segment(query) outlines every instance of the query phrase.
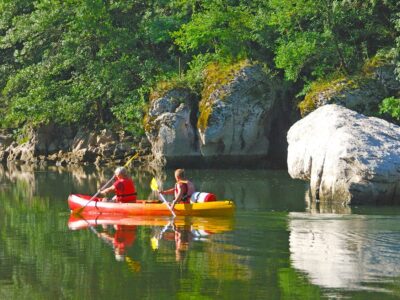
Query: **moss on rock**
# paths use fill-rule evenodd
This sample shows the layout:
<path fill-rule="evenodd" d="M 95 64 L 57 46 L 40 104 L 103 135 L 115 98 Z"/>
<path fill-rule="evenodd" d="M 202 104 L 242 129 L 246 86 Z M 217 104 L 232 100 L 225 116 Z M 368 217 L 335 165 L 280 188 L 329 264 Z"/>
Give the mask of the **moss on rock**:
<path fill-rule="evenodd" d="M 373 57 L 365 62 L 359 72 L 351 76 L 345 76 L 342 74 L 335 74 L 329 78 L 321 79 L 316 81 L 311 84 L 310 88 L 303 101 L 301 101 L 298 105 L 300 112 L 303 117 L 322 105 L 334 102 L 342 97 L 346 97 L 346 92 L 357 90 L 363 90 L 367 91 L 372 88 L 376 88 L 377 85 L 385 83 L 379 81 L 376 71 L 392 64 L 394 55 L 391 51 L 384 50 L 384 51 L 379 52 Z"/>
<path fill-rule="evenodd" d="M 303 101 L 301 101 L 298 105 L 301 115 L 304 116 L 318 108 L 321 101 L 321 99 L 328 99 L 337 94 L 345 90 L 354 89 L 358 87 L 358 82 L 357 78 L 353 78 L 351 77 L 347 78 L 343 76 L 340 76 L 333 79 L 318 80 L 312 83 L 309 91 L 306 95 Z"/>
<path fill-rule="evenodd" d="M 224 64 L 215 62 L 208 65 L 204 71 L 204 80 L 203 89 L 201 95 L 201 99 L 199 103 L 199 115 L 198 119 L 197 126 L 199 130 L 204 131 L 208 124 L 209 118 L 212 113 L 212 106 L 215 100 L 211 97 L 213 93 L 219 90 L 218 99 L 223 99 L 225 95 L 222 87 L 232 81 L 237 75 L 239 71 L 246 67 L 251 65 L 251 62 L 248 60 L 242 60 L 238 62 L 233 64 Z"/>
<path fill-rule="evenodd" d="M 366 76 L 373 76 L 373 75 L 377 68 L 390 64 L 391 64 L 394 58 L 395 54 L 392 50 L 382 50 L 379 52 L 373 57 L 365 61 L 365 62 L 362 68 L 362 73 Z"/>
<path fill-rule="evenodd" d="M 172 90 L 186 89 L 188 88 L 183 81 L 179 80 L 175 78 L 173 78 L 168 81 L 159 81 L 155 86 L 150 93 L 149 98 L 150 103 L 155 100 L 165 96 L 166 94 Z"/>

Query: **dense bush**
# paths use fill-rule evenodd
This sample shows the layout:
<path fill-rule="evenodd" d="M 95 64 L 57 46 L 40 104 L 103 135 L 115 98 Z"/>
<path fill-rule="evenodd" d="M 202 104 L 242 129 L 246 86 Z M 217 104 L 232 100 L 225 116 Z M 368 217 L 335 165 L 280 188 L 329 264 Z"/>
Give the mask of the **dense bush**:
<path fill-rule="evenodd" d="M 100 0 L 81 1 L 77 0 L 0 0 L 0 111 L 2 115 L 1 127 L 20 127 L 51 122 L 62 124 L 71 123 L 86 126 L 115 126 L 141 135 L 143 113 L 149 93 L 157 82 L 168 80 L 189 86 L 199 92 L 201 88 L 202 72 L 210 62 L 216 62 L 228 64 L 245 59 L 260 61 L 273 70 L 282 71 L 285 77 L 301 86 L 325 77 L 334 72 L 347 74 L 356 72 L 364 62 L 382 48 L 400 49 L 400 41 L 395 28 L 400 29 L 399 4 L 397 0 L 352 1 L 310 0 L 212 0 L 208 1 L 190 0 L 162 0 L 154 1 L 126 0 L 122 1 Z M 384 105 L 385 112 L 395 112 L 398 101 L 386 101 Z"/>

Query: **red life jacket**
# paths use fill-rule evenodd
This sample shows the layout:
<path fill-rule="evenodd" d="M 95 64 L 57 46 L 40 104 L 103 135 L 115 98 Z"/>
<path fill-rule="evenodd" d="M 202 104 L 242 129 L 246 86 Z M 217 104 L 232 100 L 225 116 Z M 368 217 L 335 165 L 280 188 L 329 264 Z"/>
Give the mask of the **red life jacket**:
<path fill-rule="evenodd" d="M 125 203 L 128 202 L 136 202 L 136 191 L 135 186 L 131 178 L 121 178 L 117 179 L 114 183 L 116 197 L 116 201 Z"/>
<path fill-rule="evenodd" d="M 188 180 L 179 180 L 175 185 L 175 198 L 176 198 L 179 192 L 178 186 L 179 187 L 182 189 L 182 197 L 180 202 L 183 203 L 190 203 L 190 197 L 194 192 L 194 187 L 193 183 Z"/>
<path fill-rule="evenodd" d="M 127 248 L 132 246 L 136 239 L 136 226 L 121 225 L 117 225 L 117 227 L 114 235 L 114 239 L 113 243 L 114 247 L 118 248 L 123 251 Z"/>

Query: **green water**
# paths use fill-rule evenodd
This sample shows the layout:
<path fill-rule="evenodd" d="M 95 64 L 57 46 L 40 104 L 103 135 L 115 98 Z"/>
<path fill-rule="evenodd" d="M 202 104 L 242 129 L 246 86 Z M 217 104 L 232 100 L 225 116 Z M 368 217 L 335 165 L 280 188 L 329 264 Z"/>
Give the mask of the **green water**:
<path fill-rule="evenodd" d="M 199 190 L 215 192 L 220 199 L 233 199 L 238 207 L 234 218 L 181 218 L 171 222 L 168 218 L 120 220 L 122 226 L 95 226 L 90 229 L 84 228 L 92 220 L 71 220 L 66 197 L 71 193 L 92 193 L 113 174 L 111 169 L 102 170 L 91 168 L 35 168 L 31 166 L 0 166 L 0 299 L 400 299 L 400 207 L 308 207 L 305 201 L 306 185 L 302 182 L 291 180 L 285 171 L 223 170 L 186 170 Z M 154 198 L 148 185 L 153 175 L 145 172 L 135 172 L 133 176 L 137 185 L 139 198 Z M 130 240 L 126 243 L 123 255 L 116 255 L 114 247 L 105 237 L 114 238 L 122 227 Z M 173 184 L 172 171 L 156 175 L 167 187 Z M 99 217 L 96 224 L 119 223 L 115 220 L 103 220 Z"/>

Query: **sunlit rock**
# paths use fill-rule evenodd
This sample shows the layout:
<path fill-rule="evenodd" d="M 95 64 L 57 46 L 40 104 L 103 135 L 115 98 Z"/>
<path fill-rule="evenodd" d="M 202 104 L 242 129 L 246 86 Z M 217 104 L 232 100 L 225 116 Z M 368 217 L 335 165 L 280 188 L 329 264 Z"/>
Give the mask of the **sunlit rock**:
<path fill-rule="evenodd" d="M 369 203 L 400 203 L 400 127 L 378 118 L 368 117 L 337 105 L 327 105 L 318 109 L 293 125 L 288 132 L 288 170 L 291 177 L 310 181 L 310 190 L 313 198 L 323 201 L 337 201 L 344 204 Z"/>
<path fill-rule="evenodd" d="M 188 91 L 180 89 L 172 89 L 161 96 L 151 101 L 151 103 L 145 127 L 147 136 L 152 146 L 152 150 L 155 160 L 155 164 L 164 165 L 179 165 L 179 163 L 186 161 L 193 161 L 200 156 L 195 128 L 196 103 L 192 96 Z"/>
<path fill-rule="evenodd" d="M 199 113 L 198 128 L 200 140 L 200 150 L 203 156 L 209 161 L 225 161 L 231 164 L 240 163 L 260 165 L 270 154 L 272 134 L 284 136 L 283 131 L 289 115 L 284 113 L 287 100 L 285 94 L 285 88 L 282 82 L 267 72 L 258 64 L 252 65 L 248 63 L 231 70 L 231 74 L 225 74 L 221 83 L 214 79 L 217 75 L 212 74 L 219 72 L 218 68 L 208 70 L 205 76 L 211 77 L 209 85 L 205 84 L 202 95 L 202 99 L 199 105 Z M 282 146 L 275 141 L 274 147 L 281 147 L 280 153 L 285 154 L 286 145 Z"/>
<path fill-rule="evenodd" d="M 258 64 L 253 64 L 248 61 L 242 61 L 232 65 L 209 64 L 203 72 L 203 88 L 200 101 L 188 91 L 183 89 L 173 88 L 151 96 L 150 106 L 145 121 L 145 128 L 146 134 L 152 146 L 152 150 L 156 164 L 180 166 L 178 164 L 205 166 L 265 166 L 274 164 L 282 166 L 286 158 L 287 145 L 285 135 L 290 125 L 290 97 L 287 86 L 282 81 Z"/>

